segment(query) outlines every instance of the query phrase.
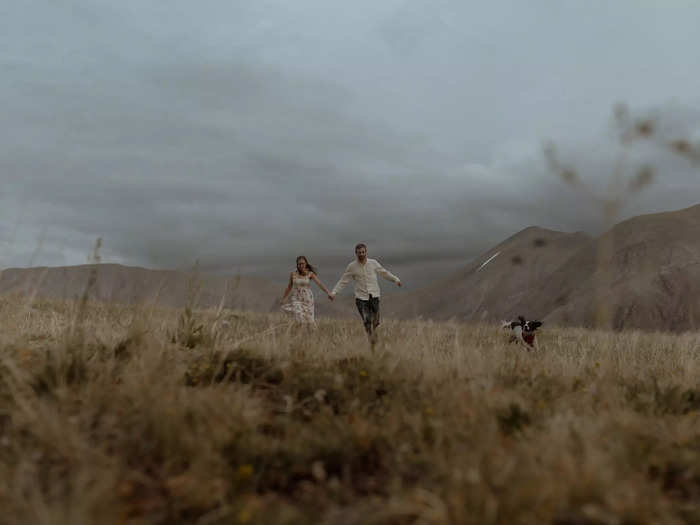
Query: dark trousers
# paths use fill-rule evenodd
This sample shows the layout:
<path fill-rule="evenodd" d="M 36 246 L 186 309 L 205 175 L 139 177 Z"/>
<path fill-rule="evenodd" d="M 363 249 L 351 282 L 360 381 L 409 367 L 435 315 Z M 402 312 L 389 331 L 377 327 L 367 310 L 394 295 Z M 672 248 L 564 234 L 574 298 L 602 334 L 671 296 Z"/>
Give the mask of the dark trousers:
<path fill-rule="evenodd" d="M 380 312 L 379 297 L 373 297 L 370 295 L 368 300 L 364 300 L 357 298 L 355 300 L 358 311 L 362 319 L 366 331 L 368 335 L 371 335 L 380 323 Z"/>

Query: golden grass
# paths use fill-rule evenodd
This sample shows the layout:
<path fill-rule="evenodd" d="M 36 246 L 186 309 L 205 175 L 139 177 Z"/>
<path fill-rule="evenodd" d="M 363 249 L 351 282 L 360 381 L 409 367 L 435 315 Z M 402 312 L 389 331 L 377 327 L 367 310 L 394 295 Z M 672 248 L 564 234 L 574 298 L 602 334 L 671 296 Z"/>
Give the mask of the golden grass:
<path fill-rule="evenodd" d="M 62 302 L 33 302 L 0 299 L 0 523 L 293 523 L 390 524 L 416 523 L 519 524 L 551 523 L 559 525 L 700 523 L 700 336 L 543 329 L 538 352 L 528 353 L 510 344 L 500 329 L 485 325 L 385 321 L 375 353 L 370 350 L 359 321 L 321 321 L 316 332 L 295 331 L 282 317 L 224 311 L 183 311 Z"/>

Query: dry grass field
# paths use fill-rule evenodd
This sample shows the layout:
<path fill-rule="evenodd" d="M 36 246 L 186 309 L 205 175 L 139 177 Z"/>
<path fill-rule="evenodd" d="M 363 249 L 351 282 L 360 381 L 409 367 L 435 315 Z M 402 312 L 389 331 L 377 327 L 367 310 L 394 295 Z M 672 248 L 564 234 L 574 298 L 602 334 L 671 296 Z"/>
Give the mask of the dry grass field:
<path fill-rule="evenodd" d="M 80 524 L 89 523 L 409 524 L 414 523 L 609 525 L 700 523 L 700 334 L 675 335 L 597 332 L 543 327 L 537 352 L 529 353 L 506 343 L 506 336 L 495 326 L 421 322 L 385 322 L 376 351 L 369 350 L 359 321 L 321 321 L 315 333 L 298 332 L 284 317 L 212 310 L 200 311 L 139 308 L 81 302 L 50 302 L 2 299 L 0 307 L 0 523 Z"/>

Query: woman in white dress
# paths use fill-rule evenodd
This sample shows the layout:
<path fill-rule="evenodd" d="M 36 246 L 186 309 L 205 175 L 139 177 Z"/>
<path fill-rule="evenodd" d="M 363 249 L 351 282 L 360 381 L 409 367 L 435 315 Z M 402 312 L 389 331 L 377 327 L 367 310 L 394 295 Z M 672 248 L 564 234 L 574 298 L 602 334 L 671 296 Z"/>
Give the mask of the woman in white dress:
<path fill-rule="evenodd" d="M 314 304 L 314 298 L 310 286 L 312 280 L 323 290 L 330 299 L 330 293 L 316 275 L 314 267 L 310 265 L 306 257 L 302 255 L 296 258 L 296 271 L 290 273 L 288 285 L 280 301 L 283 310 L 293 315 L 295 322 L 299 324 L 307 325 L 311 325 L 315 324 Z M 285 304 L 288 294 L 290 301 Z"/>

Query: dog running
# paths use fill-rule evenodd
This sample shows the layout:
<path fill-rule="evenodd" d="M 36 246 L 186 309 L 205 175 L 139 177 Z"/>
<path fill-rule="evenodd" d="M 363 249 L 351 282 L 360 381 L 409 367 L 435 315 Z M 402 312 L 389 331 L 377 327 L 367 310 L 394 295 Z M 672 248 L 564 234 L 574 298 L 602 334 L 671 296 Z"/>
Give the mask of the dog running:
<path fill-rule="evenodd" d="M 518 316 L 517 320 L 513 321 L 503 321 L 502 326 L 503 329 L 510 329 L 512 333 L 508 342 L 517 342 L 521 343 L 529 350 L 536 349 L 537 347 L 535 340 L 535 332 L 542 325 L 542 321 L 532 320 L 527 320 L 522 316 Z"/>

